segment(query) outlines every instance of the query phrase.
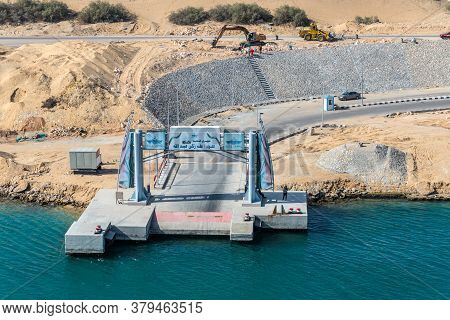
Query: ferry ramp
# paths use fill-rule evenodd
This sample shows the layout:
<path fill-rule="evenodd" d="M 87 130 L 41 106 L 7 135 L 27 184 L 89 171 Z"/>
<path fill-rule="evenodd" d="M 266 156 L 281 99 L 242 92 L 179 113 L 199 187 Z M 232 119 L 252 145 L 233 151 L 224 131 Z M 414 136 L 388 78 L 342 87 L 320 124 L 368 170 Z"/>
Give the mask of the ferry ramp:
<path fill-rule="evenodd" d="M 225 155 L 217 153 L 197 152 L 180 152 L 173 161 L 180 165 L 178 170 L 172 173 L 176 177 L 169 177 L 173 182 L 168 184 L 160 195 L 154 193 L 154 198 L 153 202 L 158 208 L 158 210 L 172 210 L 174 206 L 181 202 L 183 203 L 183 211 L 192 211 L 215 212 L 221 211 L 229 207 L 230 201 L 238 203 L 242 200 L 242 193 L 244 192 L 245 182 L 246 165 L 242 161 L 238 160 L 239 155 Z"/>

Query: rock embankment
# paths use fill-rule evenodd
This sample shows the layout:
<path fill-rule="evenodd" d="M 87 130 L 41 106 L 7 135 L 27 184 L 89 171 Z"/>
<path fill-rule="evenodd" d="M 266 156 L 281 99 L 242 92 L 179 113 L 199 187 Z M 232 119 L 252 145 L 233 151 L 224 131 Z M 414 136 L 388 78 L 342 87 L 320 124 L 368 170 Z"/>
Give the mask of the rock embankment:
<path fill-rule="evenodd" d="M 321 95 L 325 93 L 338 94 L 346 90 L 360 90 L 363 79 L 365 92 L 378 92 L 397 89 L 450 86 L 450 41 L 422 41 L 417 44 L 407 43 L 357 44 L 353 45 L 294 50 L 257 56 L 258 63 L 275 95 L 279 99 L 288 99 Z M 177 110 L 181 121 L 201 113 L 233 105 L 257 103 L 268 100 L 246 57 L 241 57 L 202 64 L 176 71 L 156 80 L 150 87 L 143 105 L 162 123 L 166 126 L 168 113 L 171 125 L 177 122 Z"/>
<path fill-rule="evenodd" d="M 308 194 L 308 202 L 312 203 L 331 202 L 349 199 L 380 199 L 397 198 L 413 200 L 450 200 L 450 183 L 441 182 L 429 183 L 424 183 L 423 189 L 403 184 L 399 186 L 397 185 L 369 184 L 349 178 L 336 178 L 323 181 L 311 181 L 303 183 L 288 183 L 286 184 L 290 190 L 306 190 Z M 282 185 L 279 185 L 275 188 L 280 189 Z"/>
<path fill-rule="evenodd" d="M 220 61 L 215 61 L 186 68 L 169 74 L 155 81 L 151 86 L 144 103 L 145 107 L 164 125 L 176 125 L 179 116 L 180 121 L 215 108 L 249 103 L 253 101 L 261 101 L 267 98 L 246 58 L 239 58 Z"/>
<path fill-rule="evenodd" d="M 323 153 L 316 163 L 323 168 L 338 173 L 346 173 L 366 183 L 372 184 L 395 185 L 404 183 L 407 178 L 407 167 L 406 154 L 400 150 L 395 148 L 380 144 L 348 143 L 337 147 Z"/>
<path fill-rule="evenodd" d="M 0 199 L 2 198 L 42 204 L 81 207 L 85 207 L 96 193 L 97 189 L 88 185 L 77 185 L 71 184 L 56 178 L 49 173 L 50 169 L 48 163 L 41 163 L 34 165 L 27 165 L 16 162 L 13 155 L 5 152 L 0 152 L 0 171 L 4 174 L 0 176 Z"/>
<path fill-rule="evenodd" d="M 330 47 L 318 49 L 296 50 L 284 52 L 264 57 L 260 62 L 261 68 L 274 89 L 276 96 L 284 99 L 320 95 L 324 93 L 338 94 L 346 90 L 360 91 L 363 82 L 365 92 L 380 92 L 399 89 L 412 88 L 423 88 L 450 85 L 450 58 L 448 54 L 450 46 L 447 42 L 424 41 L 417 44 L 386 43 L 372 44 L 358 44 L 346 46 Z"/>
<path fill-rule="evenodd" d="M 77 208 L 86 207 L 95 194 L 97 190 L 96 188 L 83 187 L 71 185 L 44 183 L 31 183 L 27 181 L 21 181 L 19 182 L 13 182 L 0 186 L 0 198 L 15 200 L 19 200 L 24 202 L 37 203 L 43 205 L 48 205 L 69 206 Z"/>

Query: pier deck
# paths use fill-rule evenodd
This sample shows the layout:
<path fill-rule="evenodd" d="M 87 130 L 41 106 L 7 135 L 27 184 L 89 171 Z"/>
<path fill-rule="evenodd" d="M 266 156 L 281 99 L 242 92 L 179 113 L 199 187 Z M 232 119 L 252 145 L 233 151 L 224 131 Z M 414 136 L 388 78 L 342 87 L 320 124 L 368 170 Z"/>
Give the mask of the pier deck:
<path fill-rule="evenodd" d="M 104 253 L 109 242 L 113 240 L 130 240 L 145 241 L 157 234 L 170 235 L 201 235 L 228 236 L 231 241 L 249 241 L 253 240 L 255 229 L 298 230 L 307 230 L 307 209 L 305 192 L 289 192 L 288 201 L 281 201 L 282 196 L 281 192 L 266 193 L 267 201 L 260 207 L 248 207 L 242 206 L 242 202 L 236 202 L 231 199 L 221 199 L 221 211 L 179 211 L 183 208 L 192 208 L 186 203 L 191 200 L 172 202 L 174 201 L 165 202 L 159 201 L 146 205 L 115 204 L 115 189 L 100 189 L 96 195 L 79 219 L 72 224 L 65 236 L 65 245 L 66 253 L 73 254 L 89 254 Z M 300 208 L 302 214 L 288 213 L 289 208 L 295 209 Z M 95 228 L 99 224 L 103 230 L 100 234 L 95 234 Z M 247 212 L 252 219 L 246 222 L 244 217 Z"/>
<path fill-rule="evenodd" d="M 116 204 L 115 189 L 100 189 L 80 218 L 74 222 L 65 235 L 66 253 L 73 254 L 104 253 L 108 245 L 115 240 L 128 240 L 147 241 L 155 234 L 172 235 L 196 235 L 225 236 L 234 241 L 252 241 L 257 229 L 298 230 L 307 229 L 307 201 L 305 192 L 289 192 L 287 201 L 282 201 L 282 192 L 266 192 L 262 206 L 243 206 L 245 175 L 245 164 L 220 157 L 205 156 L 197 162 L 195 156 L 187 154 L 178 159 L 179 168 L 175 177 L 171 177 L 172 183 L 163 190 L 152 190 L 152 196 L 148 205 L 135 205 L 128 203 Z M 95 234 L 95 228 L 99 224 L 104 230 L 101 234 Z M 132 192 L 124 192 L 124 199 L 130 198 Z M 300 209 L 300 213 L 292 213 Z M 250 219 L 245 219 L 246 213 Z"/>

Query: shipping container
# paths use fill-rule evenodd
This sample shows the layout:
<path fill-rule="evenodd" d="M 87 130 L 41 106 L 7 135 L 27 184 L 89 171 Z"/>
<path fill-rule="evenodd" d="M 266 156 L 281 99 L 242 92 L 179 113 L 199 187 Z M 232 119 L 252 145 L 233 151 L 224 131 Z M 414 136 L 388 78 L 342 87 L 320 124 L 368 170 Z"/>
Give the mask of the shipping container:
<path fill-rule="evenodd" d="M 70 168 L 72 171 L 95 170 L 99 169 L 101 165 L 101 154 L 99 148 L 76 148 L 78 149 L 73 149 L 69 151 L 70 164 Z"/>

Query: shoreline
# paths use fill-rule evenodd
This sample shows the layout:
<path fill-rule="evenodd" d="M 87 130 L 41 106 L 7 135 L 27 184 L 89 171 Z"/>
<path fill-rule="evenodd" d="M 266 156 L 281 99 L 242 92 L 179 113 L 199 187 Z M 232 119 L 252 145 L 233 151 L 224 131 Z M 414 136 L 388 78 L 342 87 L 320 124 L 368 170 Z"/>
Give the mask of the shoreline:
<path fill-rule="evenodd" d="M 372 200 L 397 200 L 420 201 L 450 201 L 450 195 L 436 193 L 428 195 L 422 195 L 415 193 L 397 192 L 399 193 L 381 192 L 371 192 L 359 190 L 355 190 L 348 192 L 339 190 L 328 192 L 323 191 L 315 192 L 308 191 L 308 205 L 317 205 L 334 204 L 349 201 Z M 22 192 L 14 192 L 14 188 L 2 186 L 0 186 L 0 202 L 4 202 L 8 201 L 17 202 L 23 204 L 29 204 L 52 207 L 58 207 L 66 209 L 79 216 L 91 201 L 78 201 L 73 199 L 70 194 L 62 192 L 58 194 L 37 192 L 36 188 L 32 187 Z"/>

